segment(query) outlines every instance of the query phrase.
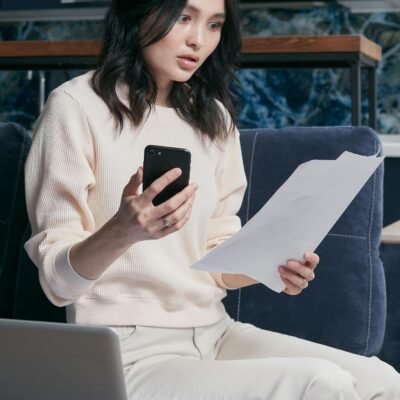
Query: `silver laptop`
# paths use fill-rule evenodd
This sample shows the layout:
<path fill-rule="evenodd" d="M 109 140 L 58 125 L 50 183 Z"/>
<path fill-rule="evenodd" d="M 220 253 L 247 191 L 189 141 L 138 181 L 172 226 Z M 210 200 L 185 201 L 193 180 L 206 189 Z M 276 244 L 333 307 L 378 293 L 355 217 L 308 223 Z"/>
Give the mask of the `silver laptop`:
<path fill-rule="evenodd" d="M 119 336 L 109 327 L 86 326 L 58 323 L 24 321 L 0 319 L 0 398 L 6 400 L 127 400 L 120 351 Z"/>

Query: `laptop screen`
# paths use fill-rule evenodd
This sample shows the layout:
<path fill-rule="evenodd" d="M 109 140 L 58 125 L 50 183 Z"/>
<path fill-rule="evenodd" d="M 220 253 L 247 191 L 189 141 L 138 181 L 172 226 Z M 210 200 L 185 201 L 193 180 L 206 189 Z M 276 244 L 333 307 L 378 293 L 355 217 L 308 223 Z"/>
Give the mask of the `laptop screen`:
<path fill-rule="evenodd" d="M 0 379 L 1 397 L 8 400 L 36 399 L 45 400 L 86 400 L 90 399 L 103 400 L 127 400 L 120 351 L 119 337 L 111 328 L 96 326 L 87 326 L 57 323 L 10 320 L 0 319 Z"/>

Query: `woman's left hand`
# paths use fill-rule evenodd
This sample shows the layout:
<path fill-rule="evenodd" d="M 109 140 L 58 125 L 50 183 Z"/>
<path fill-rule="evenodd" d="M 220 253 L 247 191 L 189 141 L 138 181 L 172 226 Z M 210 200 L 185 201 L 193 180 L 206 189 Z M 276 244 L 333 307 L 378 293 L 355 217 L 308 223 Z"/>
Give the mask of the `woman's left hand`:
<path fill-rule="evenodd" d="M 301 262 L 293 260 L 289 260 L 285 266 L 280 266 L 278 270 L 280 274 L 282 280 L 286 286 L 284 290 L 285 293 L 291 295 L 297 295 L 301 293 L 304 289 L 308 287 L 310 281 L 312 281 L 315 277 L 314 271 L 317 266 L 319 262 L 319 257 L 317 254 L 308 252 L 304 256 L 304 262 Z"/>

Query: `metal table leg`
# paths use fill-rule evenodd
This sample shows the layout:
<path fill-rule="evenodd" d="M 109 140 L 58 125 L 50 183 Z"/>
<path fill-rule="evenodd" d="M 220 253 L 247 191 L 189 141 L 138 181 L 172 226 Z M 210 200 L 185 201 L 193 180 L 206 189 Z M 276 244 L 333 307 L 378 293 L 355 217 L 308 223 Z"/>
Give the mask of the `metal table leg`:
<path fill-rule="evenodd" d="M 375 67 L 371 67 L 373 68 L 368 68 L 369 82 L 369 126 L 374 129 L 376 130 L 377 126 L 377 68 Z"/>
<path fill-rule="evenodd" d="M 39 71 L 39 111 L 40 113 L 43 111 L 45 104 L 45 95 L 46 81 L 45 72 L 43 71 Z"/>
<path fill-rule="evenodd" d="M 361 126 L 361 63 L 358 61 L 351 64 L 351 77 L 352 99 L 352 126 Z"/>

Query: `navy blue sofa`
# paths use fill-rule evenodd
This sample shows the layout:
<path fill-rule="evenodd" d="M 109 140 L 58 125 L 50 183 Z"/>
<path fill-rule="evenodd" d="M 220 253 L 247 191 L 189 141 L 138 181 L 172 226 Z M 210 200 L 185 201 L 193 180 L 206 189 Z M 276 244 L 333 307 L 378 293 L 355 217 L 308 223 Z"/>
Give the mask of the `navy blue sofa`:
<path fill-rule="evenodd" d="M 395 322 L 396 313 L 387 314 L 387 300 L 391 310 L 397 309 L 396 300 L 400 298 L 400 292 L 397 283 L 390 280 L 386 291 L 385 275 L 379 252 L 379 241 L 382 223 L 382 193 L 383 171 L 381 166 L 371 178 L 317 249 L 321 259 L 317 272 L 317 278 L 301 296 L 290 296 L 275 293 L 261 284 L 230 292 L 224 300 L 225 306 L 232 317 L 268 329 L 297 336 L 363 355 L 378 355 L 400 370 L 400 314 Z M 25 253 L 23 245 L 30 235 L 30 229 L 25 207 L 23 180 L 23 166 L 31 141 L 29 134 L 22 127 L 15 124 L 0 124 L 0 231 L 0 318 L 9 318 L 65 322 L 65 309 L 53 307 L 45 297 L 38 283 L 37 270 Z M 249 185 L 239 215 L 244 223 L 255 214 L 300 163 L 314 158 L 325 159 L 335 159 L 345 150 L 367 155 L 376 154 L 380 147 L 379 140 L 375 132 L 367 128 L 294 128 L 277 130 L 267 129 L 241 131 L 242 151 Z M 384 344 L 385 326 L 387 339 Z"/>

